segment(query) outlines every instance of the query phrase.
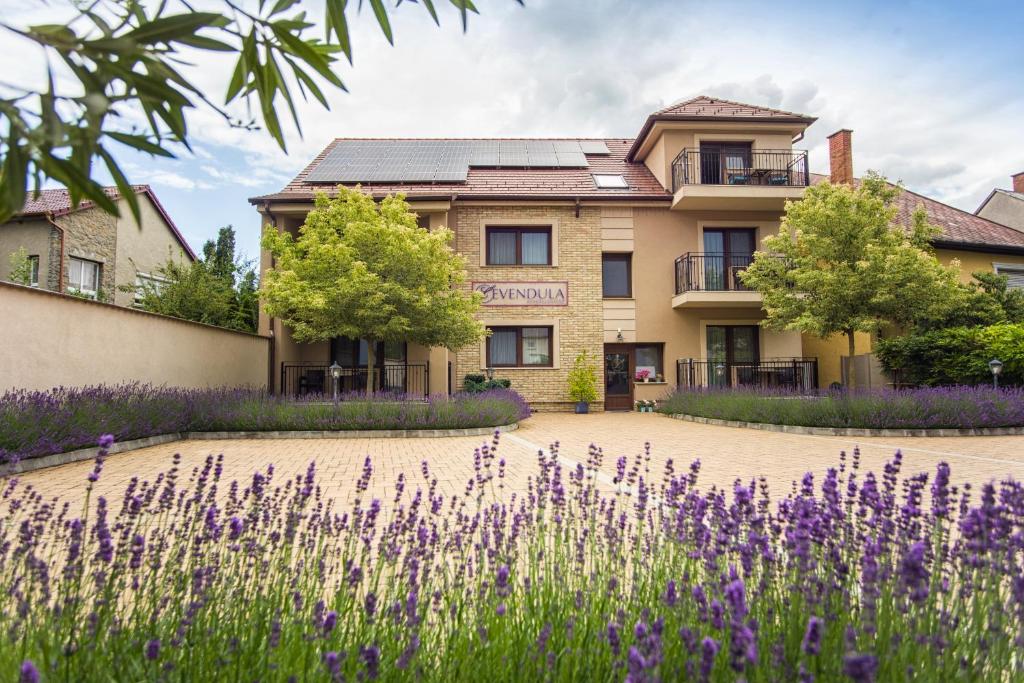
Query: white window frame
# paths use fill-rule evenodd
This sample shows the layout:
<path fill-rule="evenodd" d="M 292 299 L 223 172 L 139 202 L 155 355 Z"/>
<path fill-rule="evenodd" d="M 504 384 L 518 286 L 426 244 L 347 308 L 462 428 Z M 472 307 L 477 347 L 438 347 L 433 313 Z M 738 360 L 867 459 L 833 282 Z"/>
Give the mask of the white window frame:
<path fill-rule="evenodd" d="M 593 179 L 597 188 L 604 189 L 629 189 L 629 185 L 622 174 L 592 174 Z"/>
<path fill-rule="evenodd" d="M 30 274 L 30 286 L 39 288 L 40 255 L 29 255 L 27 258 L 31 265 Z"/>
<path fill-rule="evenodd" d="M 1008 275 L 1011 279 L 1011 283 L 1013 279 L 1019 278 L 1024 279 L 1024 264 L 1010 263 L 993 263 L 995 273 L 999 275 Z M 1007 289 L 1022 289 L 1024 286 L 1017 286 L 1009 284 Z"/>
<path fill-rule="evenodd" d="M 69 289 L 86 296 L 95 299 L 97 298 L 101 280 L 101 274 L 102 264 L 98 262 L 76 257 L 69 257 L 69 271 L 68 275 Z M 92 268 L 93 274 L 91 288 L 85 286 L 84 277 L 86 264 Z"/>
<path fill-rule="evenodd" d="M 137 271 L 135 280 L 134 303 L 137 305 L 141 303 L 142 297 L 141 287 L 146 283 L 152 283 L 157 291 L 159 292 L 164 284 L 168 282 L 167 278 L 158 275 Z"/>

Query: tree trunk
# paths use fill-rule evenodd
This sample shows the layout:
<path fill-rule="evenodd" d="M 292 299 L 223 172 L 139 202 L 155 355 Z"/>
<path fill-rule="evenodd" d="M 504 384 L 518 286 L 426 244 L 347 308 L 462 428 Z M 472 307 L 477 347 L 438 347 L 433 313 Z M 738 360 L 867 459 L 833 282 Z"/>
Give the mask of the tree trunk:
<path fill-rule="evenodd" d="M 367 381 L 366 390 L 368 397 L 373 394 L 375 386 L 375 367 L 376 363 L 375 350 L 375 340 L 367 339 Z"/>
<path fill-rule="evenodd" d="M 856 353 L 855 346 L 855 331 L 851 329 L 846 332 L 848 339 L 848 347 L 849 357 L 847 377 L 847 388 L 852 391 L 856 386 L 856 378 L 855 357 Z"/>

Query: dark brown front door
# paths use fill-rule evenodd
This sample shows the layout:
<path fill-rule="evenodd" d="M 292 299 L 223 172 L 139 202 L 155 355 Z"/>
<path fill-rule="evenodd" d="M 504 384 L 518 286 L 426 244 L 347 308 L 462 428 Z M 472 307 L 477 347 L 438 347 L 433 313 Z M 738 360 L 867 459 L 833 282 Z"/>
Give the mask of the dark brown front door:
<path fill-rule="evenodd" d="M 634 349 L 632 345 L 620 344 L 605 344 L 605 351 L 604 375 L 605 381 L 605 410 L 629 410 L 633 409 L 634 395 L 633 385 L 635 362 Z"/>

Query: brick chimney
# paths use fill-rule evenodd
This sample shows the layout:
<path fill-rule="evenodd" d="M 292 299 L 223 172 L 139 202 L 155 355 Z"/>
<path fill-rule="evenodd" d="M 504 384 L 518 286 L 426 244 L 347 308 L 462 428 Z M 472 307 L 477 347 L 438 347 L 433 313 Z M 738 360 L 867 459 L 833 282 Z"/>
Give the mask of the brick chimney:
<path fill-rule="evenodd" d="M 1012 181 L 1012 185 L 1013 191 L 1017 193 L 1024 194 L 1024 171 L 1020 172 L 1011 176 Z"/>
<path fill-rule="evenodd" d="M 853 170 L 852 145 L 852 129 L 842 129 L 829 136 L 830 179 L 833 184 L 847 184 L 852 185 L 854 177 Z"/>

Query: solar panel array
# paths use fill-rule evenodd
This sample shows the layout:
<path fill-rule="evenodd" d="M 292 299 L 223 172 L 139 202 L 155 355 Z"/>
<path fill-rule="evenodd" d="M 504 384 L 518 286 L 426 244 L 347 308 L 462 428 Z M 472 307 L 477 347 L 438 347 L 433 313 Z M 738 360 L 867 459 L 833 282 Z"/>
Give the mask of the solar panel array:
<path fill-rule="evenodd" d="M 469 167 L 518 168 L 587 168 L 586 154 L 607 155 L 609 150 L 603 141 L 547 140 L 339 140 L 325 158 L 307 174 L 306 182 L 354 183 L 359 182 L 466 182 Z"/>

